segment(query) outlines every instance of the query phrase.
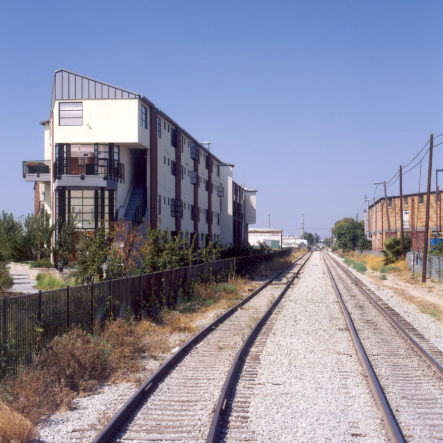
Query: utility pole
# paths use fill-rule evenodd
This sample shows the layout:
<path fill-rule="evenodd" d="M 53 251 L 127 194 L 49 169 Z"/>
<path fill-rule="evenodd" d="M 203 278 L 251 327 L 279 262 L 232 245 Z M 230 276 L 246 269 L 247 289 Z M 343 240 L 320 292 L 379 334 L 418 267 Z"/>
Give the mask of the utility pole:
<path fill-rule="evenodd" d="M 371 230 L 370 229 L 370 223 L 369 206 L 369 200 L 367 197 L 367 195 L 365 195 L 365 200 L 367 204 L 367 227 L 366 234 L 367 240 L 370 240 L 371 235 L 370 234 Z"/>
<path fill-rule="evenodd" d="M 268 214 L 268 229 L 270 229 L 271 225 L 270 218 L 271 220 L 271 214 Z"/>
<path fill-rule="evenodd" d="M 389 215 L 389 210 L 387 202 L 386 183 L 386 181 L 382 182 L 376 183 L 373 184 L 375 185 L 379 185 L 383 184 L 384 188 L 384 195 L 385 205 L 387 220 L 388 229 L 389 239 L 391 236 L 390 220 Z"/>
<path fill-rule="evenodd" d="M 433 133 L 430 136 L 429 161 L 428 172 L 427 191 L 426 212 L 425 225 L 424 248 L 423 258 L 422 275 L 422 282 L 425 283 L 426 281 L 427 259 L 428 245 L 429 217 L 430 209 L 430 191 L 431 187 L 432 167 L 433 145 Z"/>
<path fill-rule="evenodd" d="M 443 172 L 443 169 L 436 169 L 436 194 L 435 198 L 436 206 L 436 231 L 438 231 L 438 236 L 442 235 L 441 234 L 441 205 L 440 192 L 438 184 L 438 174 L 439 172 Z M 440 212 L 440 216 L 439 218 L 439 214 Z"/>
<path fill-rule="evenodd" d="M 302 233 L 302 237 L 304 237 L 304 215 L 302 212 L 301 217 L 301 225 Z"/>
<path fill-rule="evenodd" d="M 400 213 L 401 233 L 401 245 L 402 255 L 404 258 L 405 254 L 404 235 L 403 212 L 403 204 L 402 183 L 402 167 L 400 164 L 399 172 L 399 176 L 400 196 Z"/>

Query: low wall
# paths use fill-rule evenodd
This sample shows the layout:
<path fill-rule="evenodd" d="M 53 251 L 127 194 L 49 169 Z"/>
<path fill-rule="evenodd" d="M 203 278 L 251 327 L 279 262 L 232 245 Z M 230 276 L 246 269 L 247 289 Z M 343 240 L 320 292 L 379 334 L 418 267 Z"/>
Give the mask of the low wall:
<path fill-rule="evenodd" d="M 427 260 L 427 268 L 426 270 L 427 278 L 429 278 L 443 282 L 443 257 L 428 255 Z M 421 275 L 422 271 L 423 259 L 423 254 L 416 252 L 408 252 L 406 255 L 407 261 L 410 269 L 417 273 Z"/>
<path fill-rule="evenodd" d="M 29 264 L 25 263 L 19 263 L 11 262 L 9 265 L 10 272 L 16 273 L 25 274 L 31 279 L 36 280 L 37 275 L 40 273 L 49 273 L 54 276 L 61 277 L 61 273 L 57 269 L 53 268 L 31 268 Z"/>

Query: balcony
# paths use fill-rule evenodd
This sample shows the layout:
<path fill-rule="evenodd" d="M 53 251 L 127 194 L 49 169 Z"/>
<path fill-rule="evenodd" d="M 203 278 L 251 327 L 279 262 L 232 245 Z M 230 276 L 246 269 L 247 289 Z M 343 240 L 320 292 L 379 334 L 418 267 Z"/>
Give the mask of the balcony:
<path fill-rule="evenodd" d="M 89 187 L 98 188 L 103 187 L 109 189 L 117 189 L 118 182 L 124 181 L 124 164 L 114 160 L 110 160 L 106 158 L 80 157 L 67 157 L 62 160 L 56 160 L 53 165 L 54 181 L 55 188 L 60 187 Z"/>
<path fill-rule="evenodd" d="M 50 160 L 36 160 L 34 161 L 23 161 L 22 164 L 23 173 L 23 177 L 26 181 L 33 182 L 50 182 Z"/>

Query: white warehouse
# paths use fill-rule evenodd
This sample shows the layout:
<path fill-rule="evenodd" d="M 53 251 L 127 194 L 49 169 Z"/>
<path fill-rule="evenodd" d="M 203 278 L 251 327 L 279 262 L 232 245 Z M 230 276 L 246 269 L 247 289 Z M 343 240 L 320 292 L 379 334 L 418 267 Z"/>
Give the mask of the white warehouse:
<path fill-rule="evenodd" d="M 55 72 L 49 119 L 42 122 L 44 129 L 44 160 L 23 162 L 23 175 L 25 180 L 34 182 L 34 210 L 36 214 L 45 209 L 51 215 L 53 223 L 57 219 L 64 221 L 69 214 L 77 213 L 79 230 L 92 231 L 102 224 L 108 227 L 113 220 L 125 219 L 137 224 L 144 220 L 153 228 L 158 227 L 174 233 L 188 233 L 196 236 L 197 244 L 205 244 L 209 240 L 237 244 L 247 241 L 248 225 L 255 223 L 256 191 L 239 185 L 233 181 L 233 165 L 222 161 L 144 96 L 60 68 Z"/>

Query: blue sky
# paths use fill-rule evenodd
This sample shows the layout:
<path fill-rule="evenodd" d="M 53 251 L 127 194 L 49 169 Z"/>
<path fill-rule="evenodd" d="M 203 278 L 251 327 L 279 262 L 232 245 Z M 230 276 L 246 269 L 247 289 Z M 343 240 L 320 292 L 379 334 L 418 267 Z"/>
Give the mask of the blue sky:
<path fill-rule="evenodd" d="M 423 145 L 431 132 L 443 133 L 443 26 L 443 1 L 222 1 L 119 1 L 33 2 L 0 0 L 0 134 L 0 208 L 18 215 L 31 212 L 33 207 L 32 183 L 24 183 L 21 174 L 21 160 L 43 157 L 43 130 L 38 121 L 48 118 L 53 71 L 62 67 L 145 95 L 198 139 L 212 141 L 212 151 L 221 159 L 235 164 L 234 174 L 236 181 L 257 189 L 257 227 L 266 227 L 270 213 L 272 226 L 288 233 L 300 231 L 300 214 L 304 213 L 306 230 L 326 234 L 335 221 L 345 216 L 361 217 L 365 194 L 373 198 L 375 181 L 389 180 L 401 164 L 407 163 Z M 417 169 L 405 177 L 405 193 L 418 191 L 418 173 Z M 434 167 L 443 168 L 443 146 L 435 151 Z M 397 183 L 388 192 L 398 193 Z"/>

